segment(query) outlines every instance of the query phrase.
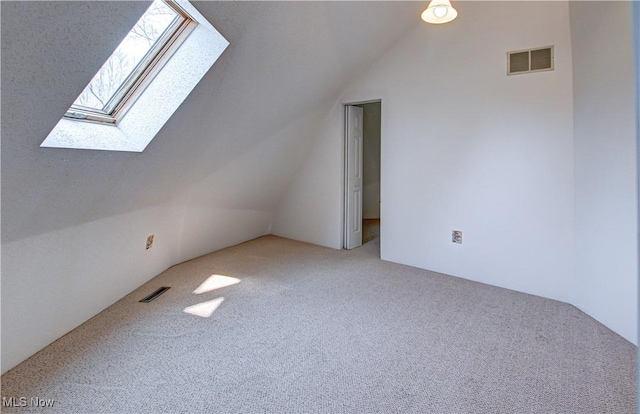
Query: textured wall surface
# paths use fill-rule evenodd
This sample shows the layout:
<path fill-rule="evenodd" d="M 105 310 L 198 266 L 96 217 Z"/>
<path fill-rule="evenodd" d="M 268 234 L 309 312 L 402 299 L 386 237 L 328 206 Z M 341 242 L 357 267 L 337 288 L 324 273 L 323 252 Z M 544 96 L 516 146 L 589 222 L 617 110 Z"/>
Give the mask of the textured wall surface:
<path fill-rule="evenodd" d="M 420 25 L 415 28 L 371 67 L 348 86 L 337 104 L 382 99 L 381 211 L 382 255 L 385 259 L 553 298 L 569 300 L 569 282 L 573 271 L 573 203 L 571 54 L 567 4 L 561 3 L 544 4 L 535 2 L 459 3 L 460 17 L 451 24 L 442 26 Z M 506 55 L 508 51 L 553 44 L 556 51 L 556 71 L 506 77 Z M 341 166 L 342 136 L 337 133 L 332 140 L 336 151 L 319 153 L 314 158 L 312 177 L 332 173 Z M 309 198 L 311 185 L 296 183 L 286 196 L 290 205 L 283 205 L 282 212 Z M 300 234 L 307 225 L 301 216 L 292 213 L 274 223 L 274 229 L 295 227 Z M 334 205 L 333 214 L 341 218 L 341 195 L 324 203 Z M 463 245 L 451 244 L 452 229 L 463 230 Z M 339 127 L 343 119 L 340 109 L 333 109 L 331 122 Z M 307 241 L 316 241 L 309 230 Z"/>
<path fill-rule="evenodd" d="M 575 173 L 576 251 L 576 286 L 575 305 L 635 342 L 637 335 L 637 317 L 638 237 L 637 216 L 638 212 L 636 175 L 637 167 L 636 129 L 633 62 L 633 41 L 630 14 L 631 4 L 627 2 L 570 2 L 574 69 Z"/>

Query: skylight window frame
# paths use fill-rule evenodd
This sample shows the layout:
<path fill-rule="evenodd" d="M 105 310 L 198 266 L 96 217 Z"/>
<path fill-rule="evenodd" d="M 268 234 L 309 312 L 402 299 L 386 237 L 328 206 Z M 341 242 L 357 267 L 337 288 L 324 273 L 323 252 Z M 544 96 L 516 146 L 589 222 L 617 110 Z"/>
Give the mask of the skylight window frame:
<path fill-rule="evenodd" d="M 229 46 L 229 41 L 187 0 L 172 0 L 190 15 L 196 24 L 193 29 L 181 42 L 171 57 L 153 79 L 139 95 L 126 114 L 119 119 L 117 125 L 98 122 L 80 122 L 62 116 L 40 145 L 44 149 L 65 149 L 111 151 L 119 151 L 135 153 L 142 153 L 193 91 Z"/>
<path fill-rule="evenodd" d="M 89 122 L 115 126 L 122 118 L 144 91 L 158 73 L 197 25 L 197 21 L 178 4 L 172 0 L 161 0 L 165 4 L 177 13 L 176 17 L 151 49 L 147 53 L 105 105 L 110 111 L 100 110 L 80 105 L 73 104 L 62 118 L 75 121 Z"/>

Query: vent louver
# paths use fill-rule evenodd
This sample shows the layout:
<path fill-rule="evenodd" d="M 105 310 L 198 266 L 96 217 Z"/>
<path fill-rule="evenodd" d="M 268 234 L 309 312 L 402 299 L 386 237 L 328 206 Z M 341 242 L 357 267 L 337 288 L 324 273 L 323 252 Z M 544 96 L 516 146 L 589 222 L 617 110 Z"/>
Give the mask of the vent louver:
<path fill-rule="evenodd" d="M 546 47 L 510 52 L 507 53 L 507 71 L 508 75 L 554 70 L 554 46 L 548 46 Z"/>
<path fill-rule="evenodd" d="M 161 287 L 146 297 L 139 301 L 140 302 L 144 303 L 148 303 L 155 299 L 159 296 L 164 293 L 171 288 L 169 287 Z"/>
<path fill-rule="evenodd" d="M 509 74 L 527 72 L 530 70 L 529 65 L 529 52 L 516 52 L 510 54 L 509 61 Z"/>

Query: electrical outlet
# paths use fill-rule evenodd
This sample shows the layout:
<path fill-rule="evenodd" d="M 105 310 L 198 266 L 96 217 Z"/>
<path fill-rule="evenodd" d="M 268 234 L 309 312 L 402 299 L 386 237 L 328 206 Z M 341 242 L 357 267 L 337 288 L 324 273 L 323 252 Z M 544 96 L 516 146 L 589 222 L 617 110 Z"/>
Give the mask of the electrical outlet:
<path fill-rule="evenodd" d="M 154 235 L 152 234 L 148 236 L 146 240 L 146 250 L 150 249 L 153 245 L 154 239 Z"/>
<path fill-rule="evenodd" d="M 453 230 L 452 233 L 452 241 L 453 243 L 462 244 L 462 231 L 458 230 Z"/>

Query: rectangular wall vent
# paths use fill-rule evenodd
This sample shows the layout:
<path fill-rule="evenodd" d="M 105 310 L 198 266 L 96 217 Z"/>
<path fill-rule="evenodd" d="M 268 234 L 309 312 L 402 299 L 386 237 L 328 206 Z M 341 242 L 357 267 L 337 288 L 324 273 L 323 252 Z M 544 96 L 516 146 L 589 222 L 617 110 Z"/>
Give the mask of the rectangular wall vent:
<path fill-rule="evenodd" d="M 171 288 L 169 287 L 161 287 L 146 297 L 139 301 L 139 302 L 148 303 L 155 299 L 159 296 L 164 293 Z"/>
<path fill-rule="evenodd" d="M 507 54 L 507 74 L 510 75 L 554 70 L 554 46 L 548 46 L 546 47 L 509 52 Z"/>

